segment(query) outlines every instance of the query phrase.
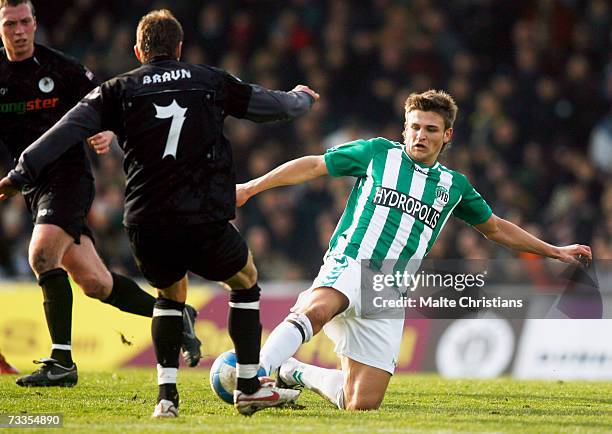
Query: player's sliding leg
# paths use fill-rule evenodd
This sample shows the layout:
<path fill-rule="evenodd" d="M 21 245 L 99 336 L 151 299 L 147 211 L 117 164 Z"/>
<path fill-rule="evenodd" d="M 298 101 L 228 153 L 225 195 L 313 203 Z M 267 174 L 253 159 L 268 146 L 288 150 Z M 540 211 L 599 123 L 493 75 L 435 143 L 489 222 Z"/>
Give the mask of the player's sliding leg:
<path fill-rule="evenodd" d="M 152 317 L 156 299 L 144 290 L 132 279 L 109 271 L 104 264 L 97 253 L 91 239 L 86 236 L 81 236 L 80 244 L 71 244 L 63 257 L 62 264 L 72 278 L 87 296 L 98 299 L 119 309 L 126 312 L 147 317 Z M 192 367 L 197 365 L 201 357 L 200 346 L 201 344 L 194 332 L 194 324 L 197 314 L 194 308 L 187 305 L 183 312 L 183 333 L 182 340 L 183 356 L 186 364 Z"/>
<path fill-rule="evenodd" d="M 340 292 L 330 287 L 320 287 L 303 292 L 295 306 L 285 320 L 275 328 L 268 338 L 261 352 L 261 366 L 269 373 L 273 373 L 288 359 L 294 355 L 302 344 L 307 342 L 315 335 L 336 315 L 344 311 L 348 307 L 349 302 L 346 296 Z"/>
<path fill-rule="evenodd" d="M 344 408 L 344 399 L 343 395 L 344 379 L 343 371 L 336 369 L 328 369 L 303 363 L 292 357 L 282 364 L 278 372 L 277 383 L 280 387 L 294 388 L 300 386 L 304 387 L 315 392 L 323 397 L 339 408 Z"/>
<path fill-rule="evenodd" d="M 286 387 L 302 386 L 315 392 L 341 409 L 354 410 L 367 410 L 378 409 L 382 402 L 392 374 L 384 370 L 361 363 L 347 357 L 341 357 L 342 363 L 342 370 L 334 369 L 328 369 L 304 363 L 292 358 L 283 363 L 279 370 L 278 380 Z"/>
<path fill-rule="evenodd" d="M 345 376 L 344 393 L 344 409 L 349 410 L 371 410 L 379 408 L 384 398 L 392 374 L 385 370 L 364 364 L 347 357 L 341 357 L 342 363 L 342 370 Z"/>
<path fill-rule="evenodd" d="M 158 289 L 158 297 L 155 302 L 152 323 L 152 338 L 157 361 L 158 381 L 158 393 L 157 404 L 151 417 L 178 417 L 179 399 L 177 384 L 177 376 L 179 364 L 179 357 L 183 326 L 182 320 L 187 290 L 187 276 L 167 288 Z"/>
<path fill-rule="evenodd" d="M 261 327 L 259 315 L 259 309 L 260 289 L 257 284 L 257 271 L 254 265 L 250 252 L 244 269 L 224 282 L 231 288 L 229 305 L 228 330 L 235 347 L 237 384 L 234 393 L 234 402 L 237 409 L 241 414 L 248 415 L 265 408 L 279 406 L 296 400 L 300 391 L 270 387 L 262 388 L 257 373 L 259 369 L 259 358 L 261 338 Z"/>
<path fill-rule="evenodd" d="M 67 273 L 61 267 L 61 258 L 70 245 L 74 240 L 58 226 L 47 224 L 37 224 L 34 228 L 29 248 L 29 261 L 32 269 L 37 277 L 43 293 L 45 315 L 52 343 L 51 357 L 42 359 L 36 363 L 44 365 L 32 374 L 17 379 L 17 384 L 21 386 L 74 386 L 78 380 L 77 369 L 72 359 L 71 350 L 72 292 Z"/>

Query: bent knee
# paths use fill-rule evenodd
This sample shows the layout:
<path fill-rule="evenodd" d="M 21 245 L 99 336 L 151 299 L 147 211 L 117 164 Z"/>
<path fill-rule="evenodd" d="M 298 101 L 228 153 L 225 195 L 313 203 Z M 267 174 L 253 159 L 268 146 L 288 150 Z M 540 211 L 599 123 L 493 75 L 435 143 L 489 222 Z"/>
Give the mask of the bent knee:
<path fill-rule="evenodd" d="M 53 257 L 53 255 L 46 249 L 41 247 L 37 247 L 30 250 L 28 258 L 29 259 L 29 263 L 33 271 L 38 275 L 55 268 L 59 268 L 59 263 L 58 259 Z"/>
<path fill-rule="evenodd" d="M 229 279 L 224 282 L 232 289 L 238 290 L 243 289 L 249 289 L 256 285 L 258 278 L 258 274 L 257 269 L 252 261 L 248 261 L 247 265 L 239 272 L 235 275 Z"/>
<path fill-rule="evenodd" d="M 84 276 L 72 276 L 74 280 L 87 296 L 96 299 L 103 300 L 107 298 L 111 291 L 111 285 L 108 285 L 101 276 L 98 276 L 93 274 L 89 274 Z"/>
<path fill-rule="evenodd" d="M 327 323 L 333 318 L 333 314 L 328 307 L 319 303 L 314 305 L 307 307 L 303 313 L 308 317 L 315 332 L 315 334 Z"/>
<path fill-rule="evenodd" d="M 251 288 L 257 283 L 258 279 L 258 273 L 257 269 L 254 264 L 250 261 L 242 272 L 243 274 L 243 279 L 245 288 Z"/>
<path fill-rule="evenodd" d="M 366 397 L 367 396 L 354 396 L 349 399 L 345 399 L 345 410 L 361 410 L 363 411 L 368 410 L 375 410 L 379 409 L 382 402 L 382 399 Z"/>

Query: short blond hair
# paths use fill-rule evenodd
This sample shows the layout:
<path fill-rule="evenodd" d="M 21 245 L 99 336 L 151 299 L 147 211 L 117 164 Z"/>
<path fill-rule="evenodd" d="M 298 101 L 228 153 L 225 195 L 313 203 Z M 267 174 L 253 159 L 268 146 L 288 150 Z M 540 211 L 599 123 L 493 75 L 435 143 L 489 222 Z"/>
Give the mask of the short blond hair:
<path fill-rule="evenodd" d="M 182 27 L 180 23 L 168 9 L 163 9 L 150 12 L 141 18 L 138 25 L 136 35 L 136 44 L 141 54 L 143 63 L 157 56 L 175 56 L 176 50 L 178 46 L 183 40 L 184 35 Z"/>

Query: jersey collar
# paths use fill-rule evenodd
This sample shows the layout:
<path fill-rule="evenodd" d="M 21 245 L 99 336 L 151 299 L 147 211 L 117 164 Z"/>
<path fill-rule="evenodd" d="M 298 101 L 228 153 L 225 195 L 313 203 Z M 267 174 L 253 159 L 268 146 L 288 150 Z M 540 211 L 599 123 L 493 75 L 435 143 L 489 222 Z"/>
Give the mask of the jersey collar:
<path fill-rule="evenodd" d="M 430 170 L 433 169 L 437 169 L 440 164 L 437 160 L 432 166 L 429 166 L 423 163 L 418 162 L 411 158 L 406 149 L 406 145 L 404 144 L 403 143 L 402 149 L 402 153 L 409 161 L 413 163 L 413 165 L 417 166 L 421 168 Z"/>
<path fill-rule="evenodd" d="M 176 61 L 177 59 L 167 55 L 161 55 L 159 56 L 155 56 L 150 59 L 146 62 L 144 63 L 146 64 L 163 61 L 173 60 Z"/>

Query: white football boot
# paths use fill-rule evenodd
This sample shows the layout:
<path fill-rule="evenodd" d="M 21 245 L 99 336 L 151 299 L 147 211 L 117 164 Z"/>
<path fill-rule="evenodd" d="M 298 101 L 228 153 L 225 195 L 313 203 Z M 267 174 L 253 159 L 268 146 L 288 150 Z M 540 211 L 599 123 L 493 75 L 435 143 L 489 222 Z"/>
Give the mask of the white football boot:
<path fill-rule="evenodd" d="M 288 358 L 281 366 L 278 371 L 276 386 L 283 388 L 291 389 L 299 387 L 304 387 L 304 383 L 302 379 L 303 372 L 302 363 L 294 358 Z"/>
<path fill-rule="evenodd" d="M 249 395 L 238 390 L 234 390 L 234 406 L 241 415 L 249 416 L 258 411 L 267 408 L 276 407 L 280 407 L 288 403 L 294 403 L 300 395 L 300 390 L 284 389 L 274 386 L 272 382 L 266 382 L 261 388 L 254 393 Z"/>
<path fill-rule="evenodd" d="M 157 404 L 152 415 L 152 418 L 161 418 L 174 417 L 178 417 L 178 410 L 172 401 L 168 400 L 162 399 Z"/>

